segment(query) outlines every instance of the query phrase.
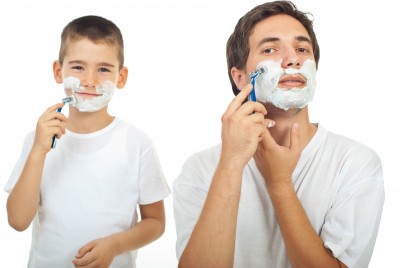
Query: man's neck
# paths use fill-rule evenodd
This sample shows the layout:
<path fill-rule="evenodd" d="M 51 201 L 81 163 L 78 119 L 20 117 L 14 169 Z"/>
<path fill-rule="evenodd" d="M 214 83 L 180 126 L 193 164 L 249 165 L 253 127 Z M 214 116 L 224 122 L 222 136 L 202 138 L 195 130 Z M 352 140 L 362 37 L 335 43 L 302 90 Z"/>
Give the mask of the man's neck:
<path fill-rule="evenodd" d="M 304 149 L 313 137 L 317 130 L 317 126 L 315 124 L 311 124 L 309 120 L 308 107 L 303 107 L 305 108 L 294 110 L 296 109 L 291 109 L 287 111 L 270 109 L 266 117 L 275 121 L 275 126 L 269 129 L 272 136 L 277 143 L 282 146 L 289 147 L 290 145 L 290 140 L 291 128 L 294 123 L 298 123 L 300 130 L 300 139 L 301 149 Z"/>
<path fill-rule="evenodd" d="M 74 107 L 70 106 L 68 119 L 66 127 L 69 130 L 73 132 L 82 134 L 91 133 L 102 129 L 109 125 L 113 120 L 115 118 L 108 114 L 107 107 L 95 112 L 80 112 Z"/>

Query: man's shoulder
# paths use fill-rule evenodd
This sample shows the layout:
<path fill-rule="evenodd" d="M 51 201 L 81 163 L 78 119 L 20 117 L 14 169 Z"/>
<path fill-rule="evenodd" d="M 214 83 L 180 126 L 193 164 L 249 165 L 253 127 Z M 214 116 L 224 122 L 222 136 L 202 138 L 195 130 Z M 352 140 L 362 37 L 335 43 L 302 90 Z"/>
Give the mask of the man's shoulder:
<path fill-rule="evenodd" d="M 218 164 L 221 152 L 221 144 L 219 144 L 195 153 L 188 157 L 184 163 L 180 174 L 175 181 L 174 184 L 187 183 L 190 181 L 193 183 L 199 183 L 199 180 L 203 181 L 204 185 L 208 185 Z"/>
<path fill-rule="evenodd" d="M 186 160 L 185 164 L 189 163 L 194 164 L 198 164 L 205 165 L 205 166 L 217 164 L 219 160 L 221 152 L 221 144 L 218 144 L 203 150 L 197 152 L 193 154 Z"/>
<path fill-rule="evenodd" d="M 376 151 L 369 146 L 361 142 L 349 137 L 332 132 L 326 130 L 326 137 L 321 148 L 325 153 L 331 155 L 332 160 L 343 161 L 356 165 L 363 166 L 367 163 L 372 166 L 381 166 L 381 161 L 379 156 Z"/>

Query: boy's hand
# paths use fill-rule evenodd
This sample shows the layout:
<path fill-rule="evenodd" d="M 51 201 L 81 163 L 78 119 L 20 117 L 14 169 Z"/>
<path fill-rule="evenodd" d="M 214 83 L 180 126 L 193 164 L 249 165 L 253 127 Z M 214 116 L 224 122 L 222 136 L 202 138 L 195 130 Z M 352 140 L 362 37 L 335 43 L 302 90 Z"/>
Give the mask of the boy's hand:
<path fill-rule="evenodd" d="M 93 268 L 91 267 L 105 268 L 109 267 L 115 256 L 113 242 L 110 237 L 106 237 L 100 239 L 94 240 L 90 242 L 81 248 L 73 261 L 76 268 Z"/>
<path fill-rule="evenodd" d="M 51 150 L 52 139 L 55 134 L 58 139 L 65 133 L 65 125 L 68 119 L 61 113 L 57 112 L 57 108 L 58 109 L 64 106 L 63 102 L 52 106 L 45 111 L 38 120 L 36 128 L 35 138 L 32 150 L 36 150 L 41 153 L 47 154 Z"/>

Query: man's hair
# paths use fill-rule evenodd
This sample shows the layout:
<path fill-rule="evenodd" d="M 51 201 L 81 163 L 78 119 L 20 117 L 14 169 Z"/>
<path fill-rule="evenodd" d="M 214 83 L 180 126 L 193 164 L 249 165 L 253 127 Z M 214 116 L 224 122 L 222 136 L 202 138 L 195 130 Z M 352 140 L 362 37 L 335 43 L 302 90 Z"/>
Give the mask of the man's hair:
<path fill-rule="evenodd" d="M 284 14 L 288 15 L 298 20 L 306 29 L 311 39 L 315 61 L 317 66 L 319 61 L 320 53 L 319 47 L 313 27 L 313 22 L 308 17 L 309 13 L 305 13 L 298 10 L 296 6 L 291 1 L 275 1 L 273 2 L 265 3 L 255 7 L 247 13 L 241 18 L 239 20 L 232 34 L 228 40 L 226 50 L 228 73 L 234 94 L 237 95 L 240 91 L 237 87 L 231 75 L 231 69 L 235 67 L 240 70 L 244 69 L 247 61 L 250 49 L 249 46 L 249 38 L 252 33 L 254 28 L 257 23 L 273 15 Z"/>
<path fill-rule="evenodd" d="M 101 17 L 91 15 L 78 18 L 72 21 L 65 26 L 61 35 L 61 44 L 59 54 L 59 59 L 60 65 L 63 65 L 63 61 L 68 51 L 68 48 L 71 42 L 77 41 L 82 39 L 87 38 L 94 43 L 104 43 L 108 45 L 112 45 L 116 47 L 117 51 L 117 56 L 119 63 L 119 69 L 123 68 L 124 60 L 124 53 L 123 38 L 120 29 L 111 21 Z"/>

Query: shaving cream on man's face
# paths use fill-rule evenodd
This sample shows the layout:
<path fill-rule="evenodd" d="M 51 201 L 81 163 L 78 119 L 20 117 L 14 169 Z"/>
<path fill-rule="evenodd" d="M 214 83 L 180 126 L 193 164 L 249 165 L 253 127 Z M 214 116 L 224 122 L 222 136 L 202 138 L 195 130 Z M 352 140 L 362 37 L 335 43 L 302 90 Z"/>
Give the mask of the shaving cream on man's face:
<path fill-rule="evenodd" d="M 316 85 L 316 66 L 314 61 L 307 59 L 299 69 L 291 68 L 283 69 L 281 65 L 282 61 L 277 61 L 269 60 L 260 62 L 257 66 L 257 70 L 262 67 L 268 70 L 256 79 L 255 90 L 257 101 L 264 103 L 270 103 L 279 108 L 285 110 L 292 108 L 302 108 L 312 101 Z M 300 88 L 291 88 L 287 89 L 277 87 L 282 75 L 294 75 L 299 74 L 303 76 L 306 83 L 304 87 Z"/>
<path fill-rule="evenodd" d="M 64 89 L 67 96 L 73 95 L 77 101 L 71 104 L 75 107 L 81 112 L 94 112 L 98 111 L 106 106 L 112 98 L 115 91 L 115 85 L 110 81 L 106 81 L 102 83 L 98 86 L 96 86 L 96 90 L 95 95 L 84 95 L 88 92 L 80 84 L 80 80 L 75 77 L 69 77 L 64 80 Z"/>

